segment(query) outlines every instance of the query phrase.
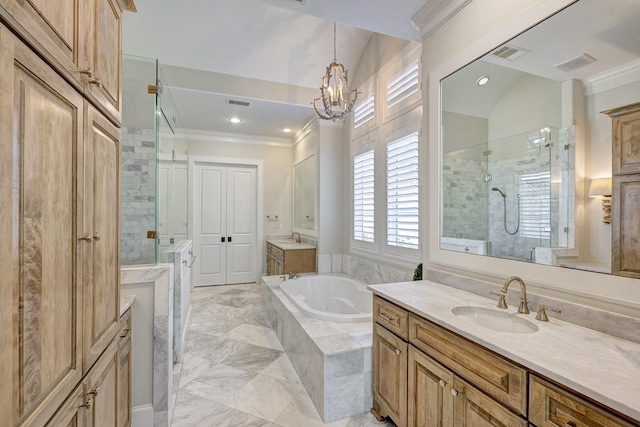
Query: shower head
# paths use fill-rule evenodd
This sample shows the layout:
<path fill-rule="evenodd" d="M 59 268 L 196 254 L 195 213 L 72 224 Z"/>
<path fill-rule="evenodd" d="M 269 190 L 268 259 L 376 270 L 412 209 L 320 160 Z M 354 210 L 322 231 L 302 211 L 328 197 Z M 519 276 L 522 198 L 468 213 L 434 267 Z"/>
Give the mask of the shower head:
<path fill-rule="evenodd" d="M 490 190 L 499 192 L 502 197 L 505 198 L 506 198 L 506 194 L 503 191 L 496 187 L 494 187 Z"/>

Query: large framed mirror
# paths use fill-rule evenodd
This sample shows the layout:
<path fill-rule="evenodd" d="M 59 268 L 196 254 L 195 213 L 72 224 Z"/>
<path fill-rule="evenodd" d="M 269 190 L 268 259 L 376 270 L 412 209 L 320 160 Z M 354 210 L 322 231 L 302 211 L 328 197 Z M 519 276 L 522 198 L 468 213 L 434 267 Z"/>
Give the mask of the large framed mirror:
<path fill-rule="evenodd" d="M 316 162 L 317 156 L 315 153 L 306 156 L 300 161 L 293 166 L 293 230 L 300 233 L 308 235 L 317 236 L 317 223 L 316 219 L 317 213 L 317 166 Z"/>
<path fill-rule="evenodd" d="M 515 37 L 494 46 L 488 53 L 439 78 L 440 102 L 438 114 L 439 125 L 439 250 L 607 273 L 611 271 L 611 225 L 603 221 L 602 198 L 612 195 L 611 190 L 595 191 L 595 186 L 612 175 L 611 119 L 601 111 L 640 101 L 640 2 L 635 0 L 578 0 Z"/>

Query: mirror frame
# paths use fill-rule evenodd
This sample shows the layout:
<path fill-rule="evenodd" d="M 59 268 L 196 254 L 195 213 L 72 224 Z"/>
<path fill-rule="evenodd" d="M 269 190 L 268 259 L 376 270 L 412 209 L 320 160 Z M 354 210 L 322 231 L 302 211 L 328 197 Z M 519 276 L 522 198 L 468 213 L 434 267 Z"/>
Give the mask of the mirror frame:
<path fill-rule="evenodd" d="M 535 3 L 507 21 L 494 26 L 492 30 L 471 42 L 453 56 L 432 68 L 425 67 L 428 91 L 426 102 L 428 106 L 426 121 L 429 140 L 428 194 L 429 230 L 429 251 L 428 262 L 434 268 L 438 268 L 497 283 L 512 275 L 520 275 L 534 292 L 620 312 L 630 313 L 640 308 L 640 281 L 623 277 L 537 264 L 455 252 L 440 249 L 441 211 L 441 105 L 441 80 L 461 68 L 573 3 L 577 0 L 548 0 Z M 455 17 L 442 26 L 449 27 Z M 426 51 L 422 58 L 429 57 Z"/>
<path fill-rule="evenodd" d="M 318 224 L 319 202 L 319 181 L 318 177 L 319 170 L 318 153 L 318 149 L 314 148 L 300 156 L 298 159 L 294 159 L 292 167 L 292 182 L 291 189 L 292 193 L 291 202 L 291 215 L 292 231 L 300 233 L 300 234 L 317 238 L 318 236 Z M 296 166 L 312 157 L 314 158 L 313 163 L 315 167 L 316 177 L 314 184 L 314 228 L 312 229 L 299 228 L 295 226 L 295 192 Z"/>

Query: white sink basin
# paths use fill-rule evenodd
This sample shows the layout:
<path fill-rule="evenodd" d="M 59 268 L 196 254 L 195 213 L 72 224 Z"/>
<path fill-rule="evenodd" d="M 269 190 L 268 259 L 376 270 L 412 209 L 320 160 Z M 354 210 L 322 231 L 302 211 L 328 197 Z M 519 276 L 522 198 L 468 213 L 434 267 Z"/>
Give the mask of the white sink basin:
<path fill-rule="evenodd" d="M 460 318 L 475 324 L 484 328 L 499 332 L 526 334 L 538 332 L 539 328 L 536 324 L 524 318 L 517 314 L 510 313 L 500 310 L 475 306 L 458 306 L 451 310 L 454 315 Z"/>

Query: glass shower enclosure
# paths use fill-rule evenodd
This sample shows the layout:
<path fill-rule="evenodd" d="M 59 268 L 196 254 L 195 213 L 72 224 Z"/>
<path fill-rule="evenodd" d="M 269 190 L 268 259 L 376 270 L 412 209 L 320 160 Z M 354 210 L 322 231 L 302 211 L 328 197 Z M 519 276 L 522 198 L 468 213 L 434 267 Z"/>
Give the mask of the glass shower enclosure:
<path fill-rule="evenodd" d="M 150 265 L 165 261 L 163 252 L 172 246 L 181 244 L 187 237 L 187 141 L 182 130 L 180 118 L 161 67 L 156 59 L 123 55 L 123 108 L 121 154 L 121 266 Z"/>

